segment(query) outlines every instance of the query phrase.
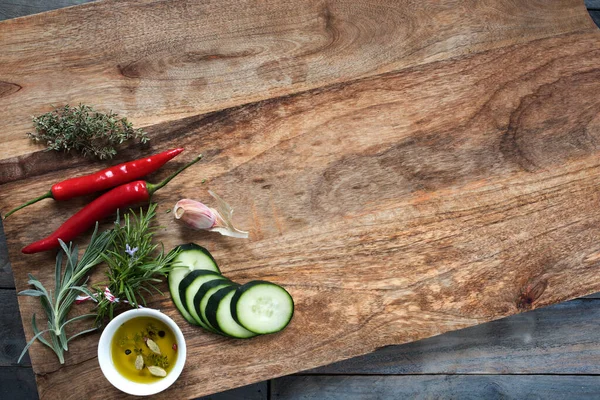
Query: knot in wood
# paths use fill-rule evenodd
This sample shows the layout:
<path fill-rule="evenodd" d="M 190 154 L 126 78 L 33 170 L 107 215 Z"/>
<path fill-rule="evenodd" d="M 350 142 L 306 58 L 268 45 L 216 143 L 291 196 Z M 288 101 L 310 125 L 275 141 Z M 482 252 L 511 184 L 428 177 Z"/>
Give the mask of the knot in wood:
<path fill-rule="evenodd" d="M 547 280 L 539 280 L 534 282 L 529 282 L 525 287 L 521 289 L 521 292 L 517 300 L 517 308 L 520 310 L 529 310 L 533 308 L 533 303 L 542 295 L 545 290 L 547 286 Z"/>

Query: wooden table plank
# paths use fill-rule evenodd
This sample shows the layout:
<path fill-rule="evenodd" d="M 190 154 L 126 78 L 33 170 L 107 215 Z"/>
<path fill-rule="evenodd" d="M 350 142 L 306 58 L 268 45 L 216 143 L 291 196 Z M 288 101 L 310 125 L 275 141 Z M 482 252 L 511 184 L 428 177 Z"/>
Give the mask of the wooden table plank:
<path fill-rule="evenodd" d="M 0 367 L 13 366 L 17 366 L 16 362 L 25 345 L 24 335 L 18 308 L 17 303 L 17 298 L 15 290 L 0 289 Z M 25 367 L 32 366 L 28 356 L 25 356 L 20 367 Z"/>
<path fill-rule="evenodd" d="M 595 10 L 600 10 L 600 0 L 585 0 L 585 4 L 588 9 Z"/>
<path fill-rule="evenodd" d="M 8 254 L 8 250 L 1 217 L 0 219 L 0 289 L 14 289 L 15 287 L 14 280 L 10 264 Z"/>
<path fill-rule="evenodd" d="M 32 372 L 31 368 L 25 367 L 11 366 L 13 367 L 0 367 L 0 398 L 14 400 L 34 400 L 38 398 L 34 375 Z"/>
<path fill-rule="evenodd" d="M 264 400 L 268 400 L 268 382 L 265 381 L 247 386 L 233 389 L 231 390 L 195 399 L 198 400 Z"/>
<path fill-rule="evenodd" d="M 9 19 L 20 17 L 52 10 L 86 3 L 94 0 L 7 0 L 0 0 L 0 20 Z"/>
<path fill-rule="evenodd" d="M 199 2 L 191 0 L 129 2 L 108 0 L 0 23 L 0 48 L 4 54 L 0 103 L 4 125 L 2 134 L 4 146 L 0 147 L 0 160 L 12 159 L 4 171 L 0 170 L 0 182 L 23 176 L 36 159 L 14 157 L 38 151 L 23 134 L 31 128 L 31 116 L 50 110 L 50 104 L 93 103 L 126 115 L 138 125 L 145 126 L 308 90 L 330 84 L 388 72 L 412 66 L 590 28 L 592 24 L 580 0 L 566 0 L 547 3 L 496 1 L 490 7 L 477 0 L 449 0 L 441 2 L 399 0 L 289 0 L 273 2 L 248 2 L 237 0 L 210 0 Z"/>
<path fill-rule="evenodd" d="M 490 376 L 435 376 L 292 376 L 279 379 L 272 383 L 272 400 L 377 400 L 407 398 L 416 399 L 448 398 L 455 399 L 521 399 L 525 398 L 538 399 L 583 399 L 598 398 L 600 394 L 600 376 L 549 376 L 545 375 L 511 376 L 494 375 Z"/>
<path fill-rule="evenodd" d="M 595 10 L 597 11 L 590 11 L 590 14 L 594 22 L 600 27 L 600 10 Z"/>

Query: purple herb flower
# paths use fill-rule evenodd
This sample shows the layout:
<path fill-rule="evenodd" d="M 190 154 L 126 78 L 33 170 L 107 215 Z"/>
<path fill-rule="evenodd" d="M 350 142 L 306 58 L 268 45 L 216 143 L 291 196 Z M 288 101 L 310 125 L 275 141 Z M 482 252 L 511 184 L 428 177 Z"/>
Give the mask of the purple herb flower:
<path fill-rule="evenodd" d="M 126 244 L 126 248 L 125 252 L 130 256 L 133 257 L 138 250 L 138 247 L 132 248 L 131 248 L 129 244 Z"/>

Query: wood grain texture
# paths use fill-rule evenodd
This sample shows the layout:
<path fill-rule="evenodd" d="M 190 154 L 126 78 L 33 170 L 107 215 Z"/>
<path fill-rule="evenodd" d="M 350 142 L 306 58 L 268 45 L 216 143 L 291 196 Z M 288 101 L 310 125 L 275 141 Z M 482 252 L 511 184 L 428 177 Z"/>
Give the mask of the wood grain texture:
<path fill-rule="evenodd" d="M 600 302 L 593 300 L 575 300 L 568 302 L 434 337 L 403 345 L 386 347 L 369 354 L 306 372 L 312 374 L 382 375 L 433 374 L 585 374 L 600 374 L 600 333 L 597 328 L 597 321 L 600 316 Z"/>
<path fill-rule="evenodd" d="M 577 377 L 563 376 L 424 376 L 417 377 L 405 376 L 354 376 L 344 377 L 292 376 L 276 380 L 272 386 L 273 400 L 335 400 L 339 399 L 356 400 L 381 400 L 394 398 L 429 399 L 445 398 L 454 399 L 549 399 L 587 399 L 600 397 L 600 377 L 594 376 Z"/>
<path fill-rule="evenodd" d="M 442 2 L 398 0 L 316 0 L 265 2 L 238 0 L 210 0 L 200 2 L 189 0 L 128 2 L 109 0 L 0 23 L 0 48 L 4 54 L 0 84 L 0 107 L 3 111 L 3 145 L 0 149 L 0 161 L 9 158 L 11 162 L 0 164 L 0 182 L 23 177 L 37 160 L 27 156 L 41 148 L 30 144 L 25 134 L 31 127 L 31 116 L 48 111 L 51 104 L 90 103 L 124 114 L 141 126 L 213 111 L 344 81 L 551 36 L 590 29 L 592 23 L 581 0 L 567 0 L 552 2 L 449 0 Z"/>
<path fill-rule="evenodd" d="M 156 111 L 150 130 L 158 149 L 176 144 L 187 148 L 188 157 L 202 151 L 207 158 L 154 197 L 160 204 L 161 238 L 167 246 L 197 240 L 211 249 L 226 275 L 241 282 L 262 277 L 287 286 L 297 302 L 297 312 L 289 328 L 280 334 L 243 341 L 221 339 L 184 324 L 167 297 L 152 303 L 179 322 L 193 352 L 178 384 L 157 398 L 198 396 L 364 354 L 384 345 L 403 343 L 506 316 L 600 290 L 598 237 L 599 227 L 597 182 L 600 172 L 596 142 L 599 134 L 600 37 L 580 2 L 562 1 L 542 6 L 535 2 L 505 2 L 449 10 L 446 18 L 465 16 L 464 23 L 445 25 L 397 45 L 395 30 L 430 2 L 402 3 L 411 12 L 398 16 L 386 9 L 391 25 L 377 24 L 388 36 L 373 35 L 373 43 L 382 43 L 398 52 L 374 51 L 387 61 L 366 68 L 356 41 L 343 42 L 354 31 L 338 28 L 351 20 L 356 27 L 367 12 L 346 19 L 350 3 L 329 3 L 327 18 L 340 35 L 333 47 L 346 42 L 340 54 L 352 50 L 353 60 L 325 52 L 309 63 L 322 73 L 318 78 L 241 87 L 239 97 L 218 98 L 207 105 L 184 108 L 178 101 L 160 102 L 179 83 L 170 67 L 165 81 L 156 78 L 163 70 L 146 61 L 136 72 L 141 86 L 148 83 L 145 100 L 161 106 L 155 109 L 138 103 L 135 110 Z M 31 353 L 41 398 L 112 398 L 121 396 L 100 375 L 95 357 L 97 334 L 74 342 L 62 369 L 49 353 L 36 344 Z M 18 252 L 23 245 L 47 234 L 87 200 L 82 199 L 63 204 L 39 203 L 5 223 L 17 289 L 25 288 L 27 271 L 46 281 L 51 280 L 53 260 L 50 254 L 24 257 Z M 66 176 L 88 172 L 98 167 L 49 155 L 42 168 L 29 164 L 41 155 L 13 157 L 21 148 L 17 139 L 2 171 L 8 171 L 0 191 L 0 210 L 5 211 Z M 176 225 L 165 211 L 183 196 L 207 200 L 204 188 L 212 188 L 238 209 L 238 223 L 252 232 L 250 241 L 240 241 L 193 232 Z M 105 2 L 41 16 L 50 40 L 65 41 L 52 27 L 81 11 L 98 11 L 91 20 L 98 29 L 128 16 L 148 20 L 163 2 L 120 3 Z M 90 53 L 112 52 L 120 46 L 84 48 L 73 42 L 81 58 L 61 58 L 102 81 L 115 70 L 102 68 L 102 57 L 90 61 Z M 40 69 L 51 69 L 53 63 L 33 63 L 27 52 L 35 43 L 24 41 L 20 59 L 36 68 L 28 79 L 39 79 Z M 31 337 L 29 318 L 37 308 L 35 299 L 20 298 L 27 337 Z M 40 39 L 33 27 L 39 20 L 25 18 L 10 26 Z M 109 84 L 99 88 L 89 81 L 86 90 L 97 99 L 116 88 Z M 327 82 L 333 85 L 232 108 L 238 103 L 298 92 Z M 236 27 L 261 19 L 242 8 Z M 488 19 L 498 28 L 492 36 L 487 25 L 477 31 L 469 23 Z M 184 160 L 180 159 L 149 180 L 165 176 Z M 189 113 L 210 111 L 212 106 L 226 109 L 172 121 Z M 165 58 L 180 55 L 176 37 Z M 83 35 L 78 24 L 70 25 L 70 35 Z M 309 37 L 311 29 L 298 29 L 297 36 Z M 195 17 L 193 6 L 179 16 Z M 115 96 L 130 105 L 126 91 Z M 1 114 L 10 120 L 14 110 L 7 108 Z M 194 61 L 189 68 L 201 68 L 202 62 Z M 144 27 L 140 20 L 132 19 L 132 25 Z M 174 115 L 160 114 L 163 106 Z M 148 45 L 142 34 L 135 39 Z M 204 29 L 221 28 L 217 22 Z"/>

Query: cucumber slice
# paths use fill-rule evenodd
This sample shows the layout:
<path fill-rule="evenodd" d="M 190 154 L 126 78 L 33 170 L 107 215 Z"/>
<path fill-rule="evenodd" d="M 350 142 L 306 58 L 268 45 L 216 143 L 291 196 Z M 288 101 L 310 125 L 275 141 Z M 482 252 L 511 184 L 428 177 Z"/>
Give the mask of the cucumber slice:
<path fill-rule="evenodd" d="M 257 335 L 256 334 L 246 329 L 237 323 L 233 318 L 231 314 L 231 300 L 236 290 L 239 285 L 233 285 L 217 290 L 210 298 L 206 307 L 206 315 L 207 319 L 212 326 L 221 331 L 227 335 L 237 338 L 249 338 Z"/>
<path fill-rule="evenodd" d="M 173 263 L 173 267 L 169 273 L 168 278 L 169 288 L 173 302 L 186 321 L 192 324 L 197 324 L 183 304 L 179 291 L 179 283 L 193 270 L 201 270 L 199 269 L 209 270 L 220 273 L 217 263 L 206 249 L 193 243 L 178 246 L 176 249 L 181 249 L 180 253 L 176 256 Z"/>
<path fill-rule="evenodd" d="M 209 280 L 223 276 L 216 272 L 209 270 L 200 269 L 198 270 L 194 270 L 188 273 L 181 281 L 178 288 L 179 294 L 182 304 L 186 311 L 190 311 L 186 301 L 186 292 L 190 285 L 198 278 L 204 278 Z M 197 290 L 199 286 L 197 286 L 196 289 Z"/>
<path fill-rule="evenodd" d="M 217 263 L 207 249 L 194 243 L 189 243 L 177 246 L 176 249 L 180 249 L 180 253 L 176 257 L 173 262 L 173 267 L 176 268 L 184 267 L 190 270 L 202 269 L 213 270 L 216 272 L 220 273 Z"/>
<path fill-rule="evenodd" d="M 214 330 L 201 320 L 194 306 L 194 298 L 200 288 L 204 283 L 213 281 L 220 282 L 226 281 L 229 282 L 229 280 L 221 275 L 213 272 L 205 273 L 201 270 L 193 271 L 185 277 L 180 284 L 180 294 L 183 303 L 187 310 L 198 325 L 210 331 Z M 189 283 L 184 287 L 186 280 Z"/>
<path fill-rule="evenodd" d="M 285 328 L 291 320 L 294 312 L 294 304 L 291 295 L 282 287 L 272 283 L 264 281 L 251 281 L 237 288 L 232 298 L 230 311 L 234 320 L 246 329 L 257 334 L 266 334 L 278 332 Z"/>
<path fill-rule="evenodd" d="M 209 298 L 218 290 L 229 286 L 236 285 L 228 279 L 226 280 L 217 280 L 209 281 L 203 284 L 199 289 L 194 298 L 193 302 L 195 310 L 201 321 L 210 328 L 216 330 L 208 321 L 206 318 L 206 307 L 208 303 Z"/>

